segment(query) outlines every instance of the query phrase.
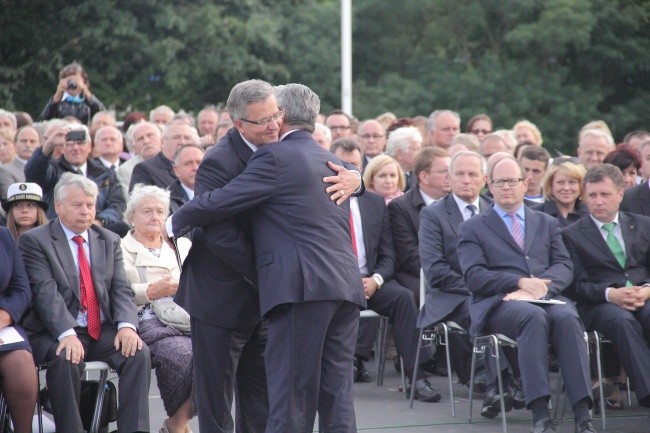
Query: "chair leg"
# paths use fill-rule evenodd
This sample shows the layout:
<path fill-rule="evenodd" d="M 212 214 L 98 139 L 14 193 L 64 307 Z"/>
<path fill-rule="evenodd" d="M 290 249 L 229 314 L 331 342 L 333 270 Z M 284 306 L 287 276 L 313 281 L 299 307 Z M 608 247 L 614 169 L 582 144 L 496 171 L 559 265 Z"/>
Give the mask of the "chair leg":
<path fill-rule="evenodd" d="M 402 383 L 402 390 L 403 388 L 405 395 L 407 392 L 406 377 L 405 375 L 403 358 L 401 356 L 399 357 L 400 363 L 400 368 Z"/>
<path fill-rule="evenodd" d="M 0 433 L 4 433 L 5 429 L 5 424 L 7 420 L 6 418 L 7 414 L 7 409 L 6 402 L 4 396 L 5 395 L 0 394 Z"/>
<path fill-rule="evenodd" d="M 43 416 L 42 403 L 40 399 L 40 368 L 36 366 L 37 372 L 37 385 L 38 389 L 37 398 L 37 403 L 38 425 L 38 429 L 39 433 L 43 433 Z"/>
<path fill-rule="evenodd" d="M 468 423 L 472 423 L 473 396 L 473 392 L 475 372 L 476 356 L 478 351 L 482 350 L 477 346 L 478 337 L 474 339 L 472 354 L 472 358 L 470 372 L 469 400 L 469 410 Z"/>
<path fill-rule="evenodd" d="M 499 341 L 497 336 L 493 335 L 491 337 L 493 342 L 497 372 L 497 378 L 500 401 L 501 414 L 502 420 L 503 432 L 507 433 L 507 427 L 505 406 L 504 397 L 505 389 L 503 383 L 502 374 L 500 366 L 500 346 Z"/>
<path fill-rule="evenodd" d="M 421 328 L 419 334 L 418 343 L 416 352 L 415 357 L 415 363 L 413 371 L 413 375 L 411 379 L 410 401 L 409 403 L 412 410 L 413 404 L 415 392 L 415 380 L 417 377 L 419 367 L 420 353 L 422 346 L 423 336 L 424 332 L 424 328 Z"/>
<path fill-rule="evenodd" d="M 105 394 L 105 390 L 108 374 L 108 370 L 101 370 L 100 375 L 98 386 L 98 392 L 96 400 L 95 408 L 93 416 L 91 428 L 89 433 L 98 433 L 100 425 L 102 411 Z"/>
<path fill-rule="evenodd" d="M 602 425 L 603 430 L 606 429 L 605 395 L 604 394 L 602 367 L 601 354 L 601 341 L 598 334 L 595 330 L 593 333 L 594 337 L 596 351 L 597 373 L 599 386 L 600 396 L 601 396 L 600 401 L 599 400 Z"/>
<path fill-rule="evenodd" d="M 378 353 L 379 351 L 378 360 L 379 364 L 377 370 L 378 371 L 377 378 L 377 386 L 382 386 L 383 385 L 385 366 L 386 348 L 388 327 L 387 318 L 383 317 L 379 317 L 379 331 L 378 340 L 379 346 Z"/>
<path fill-rule="evenodd" d="M 456 418 L 455 407 L 454 394 L 453 387 L 452 370 L 451 366 L 449 340 L 449 328 L 444 322 L 442 325 L 444 333 L 444 342 L 446 358 L 447 373 L 450 398 L 451 409 L 452 417 Z"/>

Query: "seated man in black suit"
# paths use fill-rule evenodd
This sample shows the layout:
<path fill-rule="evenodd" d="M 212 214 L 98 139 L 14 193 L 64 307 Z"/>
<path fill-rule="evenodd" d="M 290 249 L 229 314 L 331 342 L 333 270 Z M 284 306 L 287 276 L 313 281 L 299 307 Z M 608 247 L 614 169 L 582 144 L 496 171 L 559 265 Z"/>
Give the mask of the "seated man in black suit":
<path fill-rule="evenodd" d="M 595 432 L 589 410 L 592 406 L 590 371 L 583 326 L 576 310 L 560 293 L 571 283 L 573 276 L 573 264 L 562 240 L 557 219 L 524 207 L 524 196 L 528 187 L 521 164 L 510 156 L 494 164 L 489 173 L 489 186 L 494 198 L 494 207 L 462 223 L 459 228 L 457 252 L 465 280 L 471 292 L 469 311 L 471 320 L 470 335 L 475 336 L 496 333 L 504 335 L 518 342 L 518 360 L 527 406 L 533 414 L 533 433 L 554 432 L 556 427 L 548 409 L 548 401 L 551 393 L 548 361 L 550 342 L 557 354 L 568 398 L 573 408 L 576 433 Z"/>
<path fill-rule="evenodd" d="M 649 216 L 650 216 L 650 140 L 642 142 L 639 146 L 639 150 L 642 162 L 640 173 L 644 180 L 640 184 L 626 190 L 620 208 L 622 211 Z"/>
<path fill-rule="evenodd" d="M 418 332 L 416 326 L 417 310 L 413 294 L 394 280 L 395 256 L 387 210 L 383 198 L 367 191 L 363 196 L 352 197 L 350 203 L 351 233 L 353 237 L 353 246 L 363 279 L 364 290 L 367 301 L 368 308 L 389 318 L 394 330 L 396 346 L 404 361 L 405 373 L 411 380 L 418 342 Z M 369 381 L 369 373 L 363 366 L 363 361 L 369 358 L 377 328 L 369 320 L 361 320 L 359 327 L 359 335 L 355 352 L 357 370 L 357 380 Z M 351 163 L 361 170 L 362 166 L 362 156 L 360 146 L 352 139 L 342 138 L 337 140 L 335 155 L 344 161 Z M 415 382 L 415 397 L 421 401 L 436 402 L 440 400 L 440 394 L 435 392 L 427 379 L 422 374 Z M 427 353 L 420 358 L 425 362 L 432 357 Z"/>
<path fill-rule="evenodd" d="M 176 150 L 173 169 L 174 173 L 178 179 L 167 188 L 170 192 L 170 214 L 194 197 L 195 180 L 197 171 L 205 153 L 202 147 L 198 145 L 193 144 L 181 147 Z"/>
<path fill-rule="evenodd" d="M 54 204 L 58 217 L 48 224 L 33 229 L 21 236 L 19 242 L 33 294 L 33 305 L 23 322 L 31 343 L 36 363 L 47 365 L 47 385 L 52 395 L 51 402 L 57 431 L 69 433 L 84 433 L 79 410 L 80 379 L 84 369 L 84 361 L 103 361 L 118 372 L 120 389 L 117 420 L 119 432 L 149 432 L 148 390 L 151 368 L 149 350 L 137 334 L 137 311 L 133 292 L 124 272 L 119 236 L 94 224 L 98 188 L 94 182 L 84 177 L 66 172 L 54 189 Z"/>
<path fill-rule="evenodd" d="M 574 286 L 570 296 L 577 301 L 580 315 L 587 329 L 597 330 L 613 342 L 617 357 L 628 375 L 641 406 L 650 407 L 650 308 L 650 251 L 650 218 L 644 216 L 619 211 L 624 189 L 622 174 L 618 168 L 608 163 L 590 168 L 584 178 L 585 200 L 590 214 L 563 230 L 564 241 L 574 263 Z"/>
<path fill-rule="evenodd" d="M 25 177 L 27 182 L 33 182 L 38 184 L 43 188 L 44 199 L 49 205 L 47 215 L 50 220 L 56 217 L 54 202 L 54 187 L 64 173 L 71 173 L 80 174 L 93 181 L 99 188 L 96 206 L 95 224 L 110 230 L 121 236 L 125 235 L 129 228 L 123 220 L 123 214 L 126 207 L 126 201 L 113 170 L 106 168 L 99 162 L 90 158 L 92 147 L 88 129 L 85 125 L 71 124 L 64 128 L 60 129 L 49 137 L 42 146 L 36 149 L 25 166 Z M 57 147 L 61 148 L 62 156 L 56 160 L 52 156 Z M 75 137 L 67 134 L 71 132 L 79 134 Z"/>
<path fill-rule="evenodd" d="M 449 168 L 449 180 L 452 193 L 421 210 L 420 233 L 420 255 L 422 259 L 422 266 L 429 285 L 424 306 L 418 320 L 418 327 L 425 327 L 445 321 L 452 321 L 469 330 L 470 320 L 469 314 L 470 292 L 463 277 L 457 254 L 458 226 L 474 215 L 491 209 L 492 200 L 479 194 L 485 185 L 485 161 L 477 152 L 462 151 L 453 156 Z M 468 336 L 455 333 L 450 335 L 451 363 L 461 383 L 467 384 L 470 379 L 472 352 L 472 344 Z M 490 418 L 497 416 L 500 411 L 499 397 L 496 391 L 496 371 L 489 376 L 490 385 L 489 392 L 485 399 L 481 415 Z M 506 397 L 506 409 L 510 410 L 513 404 L 518 408 L 524 407 L 525 401 L 518 380 L 509 375 L 506 380 L 510 392 Z"/>

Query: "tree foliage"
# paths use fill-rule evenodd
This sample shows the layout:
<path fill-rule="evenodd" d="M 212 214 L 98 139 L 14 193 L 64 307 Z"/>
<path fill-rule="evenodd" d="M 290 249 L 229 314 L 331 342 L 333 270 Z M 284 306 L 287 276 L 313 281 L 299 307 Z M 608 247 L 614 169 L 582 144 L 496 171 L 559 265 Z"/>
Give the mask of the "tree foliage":
<path fill-rule="evenodd" d="M 572 152 L 577 131 L 585 122 L 598 118 L 608 122 L 618 140 L 630 129 L 648 128 L 646 111 L 650 88 L 650 0 L 403 0 L 399 1 L 357 0 L 353 1 L 354 114 L 362 119 L 390 110 L 400 116 L 427 115 L 436 108 L 456 109 L 466 119 L 479 112 L 490 113 L 498 127 L 510 127 L 522 117 L 537 123 L 550 147 Z M 321 96 L 323 112 L 340 106 L 340 3 L 335 0 L 88 0 L 1 0 L 0 9 L 0 107 L 25 110 L 37 116 L 54 89 L 59 68 L 75 59 L 83 63 L 89 74 L 94 94 L 119 112 L 132 109 L 147 110 L 161 103 L 195 112 L 205 104 L 223 102 L 234 83 L 255 77 L 279 84 L 292 81 L 308 84 Z"/>

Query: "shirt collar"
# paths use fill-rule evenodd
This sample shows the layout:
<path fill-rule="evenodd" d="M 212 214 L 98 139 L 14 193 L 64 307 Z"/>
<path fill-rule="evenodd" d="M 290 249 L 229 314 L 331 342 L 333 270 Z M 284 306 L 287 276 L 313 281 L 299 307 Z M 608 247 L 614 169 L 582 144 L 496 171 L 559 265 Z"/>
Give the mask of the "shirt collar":
<path fill-rule="evenodd" d="M 475 200 L 470 203 L 465 201 L 460 198 L 455 194 L 452 193 L 452 195 L 461 212 L 469 205 L 474 205 L 476 208 L 476 210 L 477 214 L 480 210 L 479 205 L 479 196 L 476 197 Z"/>
<path fill-rule="evenodd" d="M 517 215 L 521 220 L 525 221 L 525 207 L 523 204 L 515 211 Z M 507 214 L 508 216 L 508 212 L 499 207 L 496 203 L 495 203 L 493 207 L 494 209 L 501 218 L 504 218 Z"/>
<path fill-rule="evenodd" d="M 84 238 L 85 242 L 88 242 L 88 231 L 86 231 L 80 234 L 75 233 L 69 229 L 59 220 L 59 222 L 69 242 L 72 241 L 72 238 L 78 235 L 82 236 Z"/>
<path fill-rule="evenodd" d="M 257 152 L 255 151 L 259 148 L 250 142 L 238 131 L 242 139 L 253 152 Z"/>
<path fill-rule="evenodd" d="M 596 226 L 598 228 L 602 230 L 602 227 L 604 223 L 600 221 L 593 217 L 593 215 L 589 214 L 590 217 Z M 619 213 L 617 212 L 612 222 L 615 223 L 615 227 L 618 226 L 619 226 Z"/>

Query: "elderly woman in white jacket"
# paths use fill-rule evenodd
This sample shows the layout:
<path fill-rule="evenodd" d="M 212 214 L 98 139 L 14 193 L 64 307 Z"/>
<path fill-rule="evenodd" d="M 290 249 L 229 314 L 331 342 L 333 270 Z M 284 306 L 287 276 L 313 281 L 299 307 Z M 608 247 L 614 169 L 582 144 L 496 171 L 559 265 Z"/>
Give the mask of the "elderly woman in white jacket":
<path fill-rule="evenodd" d="M 125 270 L 134 291 L 140 319 L 139 332 L 142 339 L 149 346 L 152 359 L 152 366 L 156 369 L 157 381 L 168 418 L 164 422 L 159 433 L 190 433 L 189 422 L 195 413 L 192 401 L 192 352 L 190 336 L 182 327 L 168 325 L 159 320 L 160 309 L 156 305 L 169 305 L 177 289 L 180 272 L 174 250 L 162 239 L 162 232 L 169 208 L 169 192 L 158 187 L 137 185 L 131 193 L 125 214 L 125 218 L 132 228 L 123 239 L 121 243 Z M 186 257 L 191 244 L 189 240 L 182 238 L 177 240 L 179 252 L 182 259 Z"/>

